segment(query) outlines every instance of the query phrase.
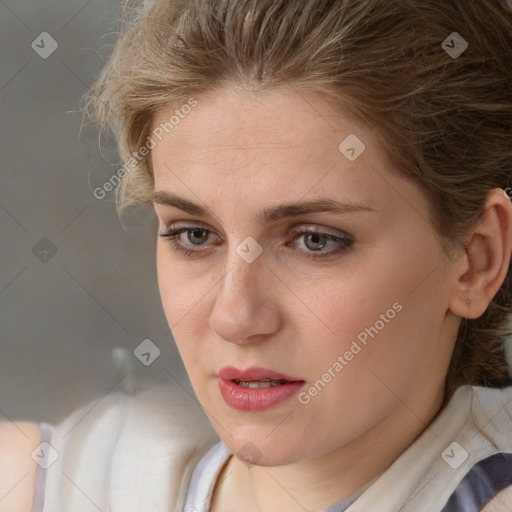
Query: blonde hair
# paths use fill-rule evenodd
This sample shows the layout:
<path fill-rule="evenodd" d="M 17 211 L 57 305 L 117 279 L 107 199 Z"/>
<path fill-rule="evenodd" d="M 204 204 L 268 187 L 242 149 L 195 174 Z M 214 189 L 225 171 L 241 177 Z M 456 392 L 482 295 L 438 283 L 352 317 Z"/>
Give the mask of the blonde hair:
<path fill-rule="evenodd" d="M 309 90 L 324 93 L 355 112 L 381 136 L 384 149 L 397 170 L 420 185 L 431 204 L 431 222 L 442 240 L 459 240 L 482 215 L 487 192 L 496 187 L 508 188 L 512 167 L 512 15 L 504 0 L 298 0 L 157 0 L 146 8 L 125 1 L 121 31 L 112 55 L 85 99 L 85 111 L 97 120 L 100 131 L 110 129 L 117 139 L 121 159 L 126 162 L 148 142 L 156 112 L 168 107 L 179 108 L 205 93 L 234 84 L 246 85 L 256 92 L 289 84 L 299 91 Z M 510 314 L 510 267 L 505 281 L 481 318 L 462 320 L 446 382 L 445 401 L 462 384 L 502 387 L 512 384 L 503 351 L 503 340 L 512 334 L 505 324 Z M 154 184 L 150 153 L 135 161 L 116 189 L 117 206 L 120 213 L 131 206 L 150 202 Z M 460 56 L 448 53 L 454 44 L 455 31 L 468 43 Z"/>

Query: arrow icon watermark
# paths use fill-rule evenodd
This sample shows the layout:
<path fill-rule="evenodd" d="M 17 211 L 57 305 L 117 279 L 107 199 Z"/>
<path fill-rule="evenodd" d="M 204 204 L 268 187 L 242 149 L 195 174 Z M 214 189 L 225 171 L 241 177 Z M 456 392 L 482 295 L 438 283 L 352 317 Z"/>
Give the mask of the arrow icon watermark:
<path fill-rule="evenodd" d="M 135 348 L 134 353 L 135 357 L 141 361 L 143 365 L 148 366 L 150 365 L 160 356 L 161 352 L 158 346 L 153 343 L 150 339 L 145 339 Z"/>
<path fill-rule="evenodd" d="M 41 58 L 46 59 L 52 55 L 56 51 L 58 47 L 58 42 L 47 32 L 42 32 L 32 41 L 31 45 L 32 49 L 38 53 Z"/>
<path fill-rule="evenodd" d="M 460 34 L 456 32 L 452 32 L 443 42 L 441 46 L 453 59 L 457 59 L 468 47 L 468 43 Z"/>
<path fill-rule="evenodd" d="M 366 147 L 364 143 L 354 134 L 350 134 L 339 144 L 338 149 L 349 161 L 354 161 L 365 151 Z"/>

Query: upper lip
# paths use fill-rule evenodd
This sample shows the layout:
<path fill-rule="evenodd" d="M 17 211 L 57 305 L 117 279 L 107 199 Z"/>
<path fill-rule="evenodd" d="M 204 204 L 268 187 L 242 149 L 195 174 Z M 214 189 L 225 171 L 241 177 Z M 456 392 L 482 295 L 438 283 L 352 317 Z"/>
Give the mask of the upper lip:
<path fill-rule="evenodd" d="M 227 366 L 220 369 L 218 376 L 223 379 L 228 380 L 250 381 L 254 381 L 266 379 L 270 379 L 279 380 L 283 379 L 291 382 L 294 381 L 304 381 L 304 379 L 287 375 L 273 370 L 261 367 L 253 366 L 243 370 L 238 369 L 231 366 Z"/>

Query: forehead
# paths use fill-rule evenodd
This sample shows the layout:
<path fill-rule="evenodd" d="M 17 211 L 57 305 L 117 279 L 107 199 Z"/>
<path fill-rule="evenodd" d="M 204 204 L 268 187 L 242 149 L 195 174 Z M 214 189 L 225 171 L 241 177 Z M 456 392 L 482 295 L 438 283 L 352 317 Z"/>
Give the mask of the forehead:
<path fill-rule="evenodd" d="M 365 138 L 368 130 L 357 116 L 347 109 L 343 110 L 325 95 L 306 91 L 298 91 L 290 87 L 283 87 L 278 89 L 256 93 L 240 87 L 227 88 L 203 95 L 196 99 L 197 105 L 176 124 L 173 128 L 163 135 L 167 143 L 174 146 L 174 151 L 183 154 L 189 151 L 249 152 L 260 153 L 259 149 L 291 149 L 302 152 L 315 147 L 327 148 L 330 143 L 332 151 L 338 151 L 339 137 L 344 134 L 358 133 Z M 160 109 L 153 121 L 153 129 L 159 126 L 165 126 L 177 107 Z M 157 158 L 166 145 L 159 144 L 154 153 Z"/>
<path fill-rule="evenodd" d="M 382 160 L 384 156 L 382 149 L 371 130 L 350 110 L 342 108 L 325 95 L 308 91 L 298 91 L 288 86 L 257 94 L 241 88 L 232 87 L 197 97 L 197 105 L 179 118 L 179 123 L 168 123 L 173 116 L 180 109 L 175 106 L 162 109 L 155 115 L 151 131 L 160 130 L 160 135 L 152 152 L 152 158 L 157 180 L 165 174 L 163 166 L 194 170 L 215 170 L 216 175 L 238 171 L 256 172 L 260 178 L 271 172 L 274 176 L 277 167 L 291 178 L 299 178 L 306 173 L 305 169 L 318 168 L 326 172 L 335 165 L 345 164 L 347 160 L 340 150 L 340 145 L 346 140 L 358 143 L 357 152 L 365 148 L 361 160 L 372 158 Z M 353 162 L 350 167 L 355 168 L 357 163 Z"/>
<path fill-rule="evenodd" d="M 263 203 L 271 205 L 287 200 L 292 201 L 336 196 L 342 200 L 368 204 L 378 210 L 399 213 L 404 207 L 410 209 L 412 197 L 417 204 L 423 202 L 416 185 L 397 173 L 389 162 L 379 140 L 377 131 L 370 128 L 351 110 L 341 107 L 326 96 L 318 93 L 298 91 L 289 87 L 260 94 L 255 94 L 239 89 L 225 89 L 195 98 L 197 105 L 165 132 L 152 150 L 152 161 L 155 179 L 155 190 L 173 191 L 186 198 L 228 210 L 242 208 L 256 212 Z M 154 119 L 152 129 L 164 126 L 180 107 L 173 106 L 158 112 Z"/>

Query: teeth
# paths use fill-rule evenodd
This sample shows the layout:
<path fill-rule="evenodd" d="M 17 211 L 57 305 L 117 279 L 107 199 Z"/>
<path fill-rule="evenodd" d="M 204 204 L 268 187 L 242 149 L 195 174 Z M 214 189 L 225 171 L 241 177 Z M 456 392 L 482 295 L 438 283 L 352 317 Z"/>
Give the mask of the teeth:
<path fill-rule="evenodd" d="M 277 380 L 271 379 L 265 379 L 258 381 L 241 381 L 237 379 L 232 380 L 238 385 L 243 387 L 250 388 L 264 388 L 273 387 L 285 384 L 287 381 L 284 379 Z"/>

